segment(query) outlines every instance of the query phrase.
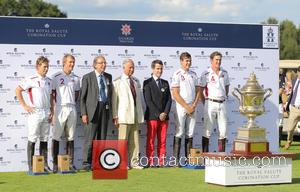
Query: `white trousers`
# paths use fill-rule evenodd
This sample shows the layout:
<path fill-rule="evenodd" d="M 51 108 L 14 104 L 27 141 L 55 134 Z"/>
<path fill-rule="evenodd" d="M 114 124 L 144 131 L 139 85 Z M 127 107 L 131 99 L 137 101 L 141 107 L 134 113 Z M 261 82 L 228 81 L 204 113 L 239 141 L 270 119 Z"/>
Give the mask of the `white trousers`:
<path fill-rule="evenodd" d="M 182 138 L 185 134 L 185 138 L 192 138 L 194 134 L 194 131 L 196 123 L 196 115 L 197 111 L 195 110 L 194 114 L 188 115 L 185 109 L 180 105 L 176 103 L 176 112 L 175 116 L 176 122 L 176 128 L 175 137 Z"/>
<path fill-rule="evenodd" d="M 219 135 L 219 139 L 223 139 L 227 137 L 227 117 L 226 106 L 225 102 L 221 103 L 219 103 L 208 100 L 205 101 L 204 112 L 204 131 L 203 136 L 207 137 L 208 138 L 210 137 L 213 130 L 213 126 L 214 126 L 216 122 L 218 126 Z"/>
<path fill-rule="evenodd" d="M 77 116 L 76 107 L 73 105 L 69 105 L 67 106 L 56 106 L 54 116 L 54 125 L 52 131 L 52 136 L 54 140 L 60 141 L 63 134 L 65 131 L 65 136 L 68 141 L 73 141 L 74 139 L 75 132 L 77 120 Z"/>
<path fill-rule="evenodd" d="M 47 142 L 48 140 L 49 134 L 50 124 L 48 121 L 49 116 L 50 114 L 50 110 L 48 109 L 35 109 L 34 113 L 28 114 L 28 141 L 36 143 L 38 139 L 43 142 Z"/>

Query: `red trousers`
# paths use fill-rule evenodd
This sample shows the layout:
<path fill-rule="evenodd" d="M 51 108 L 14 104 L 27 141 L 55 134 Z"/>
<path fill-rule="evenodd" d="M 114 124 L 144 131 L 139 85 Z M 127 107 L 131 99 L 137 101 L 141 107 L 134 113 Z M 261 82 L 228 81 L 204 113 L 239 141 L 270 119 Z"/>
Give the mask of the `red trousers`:
<path fill-rule="evenodd" d="M 147 123 L 147 139 L 146 152 L 148 160 L 149 165 L 154 165 L 154 145 L 156 134 L 157 136 L 157 152 L 158 162 L 161 167 L 164 163 L 163 157 L 167 158 L 166 157 L 166 140 L 168 124 L 168 121 L 152 120 L 148 120 Z"/>

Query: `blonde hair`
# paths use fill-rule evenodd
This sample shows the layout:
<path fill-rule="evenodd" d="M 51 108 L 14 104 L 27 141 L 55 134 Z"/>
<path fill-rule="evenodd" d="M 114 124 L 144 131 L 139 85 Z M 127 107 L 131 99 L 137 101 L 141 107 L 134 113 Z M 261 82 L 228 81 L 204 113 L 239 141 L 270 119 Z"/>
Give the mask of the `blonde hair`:
<path fill-rule="evenodd" d="M 36 61 L 36 67 L 42 65 L 44 63 L 50 64 L 49 63 L 49 62 L 48 58 L 44 57 L 45 56 L 40 56 Z"/>
<path fill-rule="evenodd" d="M 291 70 L 290 70 L 286 72 L 286 81 L 292 81 L 295 77 L 295 72 Z"/>

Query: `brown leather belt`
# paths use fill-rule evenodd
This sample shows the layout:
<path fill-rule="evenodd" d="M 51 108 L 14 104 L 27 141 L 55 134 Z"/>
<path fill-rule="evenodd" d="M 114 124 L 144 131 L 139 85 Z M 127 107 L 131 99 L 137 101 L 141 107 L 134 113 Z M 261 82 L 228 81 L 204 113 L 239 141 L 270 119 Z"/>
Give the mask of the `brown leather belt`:
<path fill-rule="evenodd" d="M 300 106 L 291 105 L 293 106 L 293 107 L 299 110 L 300 110 Z"/>
<path fill-rule="evenodd" d="M 219 100 L 207 98 L 205 99 L 207 100 L 218 103 L 222 103 L 226 100 Z"/>

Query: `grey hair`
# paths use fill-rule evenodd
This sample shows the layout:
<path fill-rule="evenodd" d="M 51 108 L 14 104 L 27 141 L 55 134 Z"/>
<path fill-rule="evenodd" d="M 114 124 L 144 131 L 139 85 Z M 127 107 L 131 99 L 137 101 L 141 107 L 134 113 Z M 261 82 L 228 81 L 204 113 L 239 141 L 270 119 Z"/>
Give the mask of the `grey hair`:
<path fill-rule="evenodd" d="M 105 60 L 106 60 L 104 56 L 100 55 L 101 56 L 96 56 L 93 61 L 93 67 L 95 67 L 97 60 L 97 59 L 101 58 Z"/>
<path fill-rule="evenodd" d="M 124 61 L 123 59 L 122 67 L 125 68 L 125 66 L 127 63 L 131 63 L 134 64 L 134 61 L 131 59 L 125 59 Z"/>

